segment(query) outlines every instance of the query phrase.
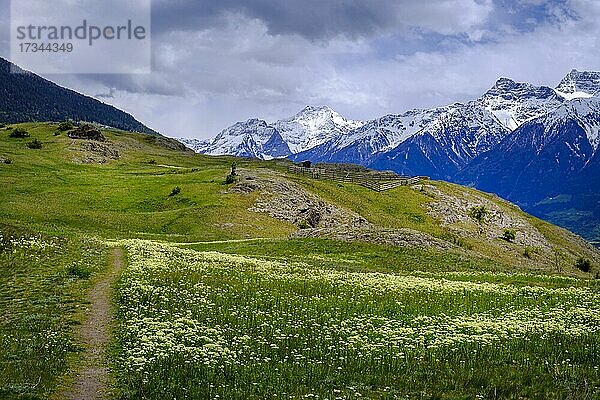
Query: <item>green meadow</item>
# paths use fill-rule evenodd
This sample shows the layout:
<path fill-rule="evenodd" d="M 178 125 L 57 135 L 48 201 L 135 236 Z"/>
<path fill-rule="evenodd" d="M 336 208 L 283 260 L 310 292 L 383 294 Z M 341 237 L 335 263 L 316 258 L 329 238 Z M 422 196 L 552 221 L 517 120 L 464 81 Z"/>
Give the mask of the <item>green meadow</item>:
<path fill-rule="evenodd" d="M 86 347 L 78 333 L 90 310 L 89 291 L 111 271 L 110 252 L 116 247 L 124 249 L 127 262 L 111 292 L 113 311 L 110 346 L 105 349 L 110 370 L 109 395 L 116 399 L 265 399 L 269 398 L 358 399 L 589 399 L 600 398 L 600 290 L 597 253 L 583 247 L 561 229 L 530 216 L 524 216 L 545 238 L 562 260 L 560 269 L 536 252 L 526 257 L 515 243 L 510 251 L 501 251 L 506 242 L 481 240 L 474 231 L 467 237 L 459 237 L 426 211 L 433 197 L 404 186 L 381 194 L 353 184 L 319 181 L 288 174 L 285 163 L 203 156 L 172 149 L 150 136 L 103 130 L 108 145 L 119 154 L 100 163 L 79 163 L 90 151 L 63 133 L 55 135 L 57 124 L 19 124 L 31 137 L 10 139 L 7 128 L 0 129 L 0 157 L 11 161 L 0 165 L 0 394 L 0 399 L 58 399 L 73 385 L 85 363 Z M 373 224 L 388 229 L 410 228 L 449 243 L 448 248 L 399 246 L 318 238 L 290 237 L 299 228 L 265 214 L 250 211 L 260 193 L 233 193 L 224 181 L 234 160 L 238 169 L 274 174 L 295 183 L 324 200 L 357 213 Z M 445 193 L 476 192 L 443 182 L 430 183 Z M 578 255 L 591 260 L 591 271 L 583 272 L 574 265 Z M 42 143 L 42 149 L 31 149 L 26 144 L 36 138 Z M 508 211 L 516 208 L 484 194 Z"/>

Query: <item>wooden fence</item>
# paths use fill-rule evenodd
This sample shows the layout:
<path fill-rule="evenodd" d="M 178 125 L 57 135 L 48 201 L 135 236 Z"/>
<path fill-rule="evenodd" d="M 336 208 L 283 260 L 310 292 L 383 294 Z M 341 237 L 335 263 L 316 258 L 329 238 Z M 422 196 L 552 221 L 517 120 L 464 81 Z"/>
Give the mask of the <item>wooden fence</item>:
<path fill-rule="evenodd" d="M 311 178 L 353 183 L 360 185 L 379 192 L 392 189 L 401 186 L 411 185 L 417 183 L 426 177 L 411 177 L 398 175 L 394 173 L 385 172 L 377 173 L 364 173 L 339 170 L 316 168 L 310 168 L 298 166 L 289 166 L 289 171 L 293 173 L 311 177 Z"/>

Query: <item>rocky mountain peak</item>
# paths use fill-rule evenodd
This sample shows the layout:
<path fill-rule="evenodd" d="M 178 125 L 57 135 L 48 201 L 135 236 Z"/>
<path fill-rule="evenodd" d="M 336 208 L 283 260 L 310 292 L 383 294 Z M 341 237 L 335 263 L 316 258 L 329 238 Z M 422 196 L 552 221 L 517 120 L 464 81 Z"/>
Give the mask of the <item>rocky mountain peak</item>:
<path fill-rule="evenodd" d="M 589 97 L 593 95 L 600 94 L 600 72 L 590 71 L 578 71 L 577 69 L 573 69 L 564 77 L 555 89 L 563 94 L 572 95 L 579 95 L 575 97 Z"/>
<path fill-rule="evenodd" d="M 509 78 L 502 77 L 497 80 L 494 86 L 485 93 L 482 97 L 501 97 L 507 100 L 515 100 L 527 98 L 535 98 L 546 99 L 552 97 L 556 97 L 556 94 L 554 90 L 545 86 L 536 86 L 529 83 L 517 82 Z"/>

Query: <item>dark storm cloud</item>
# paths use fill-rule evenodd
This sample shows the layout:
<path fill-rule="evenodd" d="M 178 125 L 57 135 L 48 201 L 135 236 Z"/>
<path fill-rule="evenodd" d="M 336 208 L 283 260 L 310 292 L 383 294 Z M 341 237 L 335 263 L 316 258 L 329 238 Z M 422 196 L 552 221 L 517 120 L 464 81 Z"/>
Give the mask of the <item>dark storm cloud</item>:
<path fill-rule="evenodd" d="M 175 30 L 186 30 L 195 31 L 215 28 L 222 24 L 228 15 L 238 15 L 262 21 L 271 35 L 298 35 L 313 41 L 326 41 L 333 38 L 342 37 L 349 39 L 365 38 L 383 32 L 398 31 L 415 28 L 446 34 L 463 33 L 485 22 L 493 7 L 492 0 L 304 0 L 223 0 L 219 1 L 207 0 L 154 0 L 153 5 L 153 17 L 154 31 L 158 33 Z"/>
<path fill-rule="evenodd" d="M 397 16 L 401 9 L 402 2 L 395 0 L 357 0 L 341 1 L 305 0 L 301 1 L 293 0 L 224 0 L 220 1 L 206 0 L 183 0 L 179 1 L 154 1 L 153 6 L 153 28 L 157 33 L 175 29 L 190 30 L 200 30 L 217 26 L 221 23 L 224 16 L 233 13 L 238 13 L 250 18 L 260 19 L 265 23 L 271 34 L 297 34 L 312 40 L 328 39 L 337 36 L 344 36 L 352 38 L 371 34 L 377 30 L 389 28 L 397 22 Z"/>

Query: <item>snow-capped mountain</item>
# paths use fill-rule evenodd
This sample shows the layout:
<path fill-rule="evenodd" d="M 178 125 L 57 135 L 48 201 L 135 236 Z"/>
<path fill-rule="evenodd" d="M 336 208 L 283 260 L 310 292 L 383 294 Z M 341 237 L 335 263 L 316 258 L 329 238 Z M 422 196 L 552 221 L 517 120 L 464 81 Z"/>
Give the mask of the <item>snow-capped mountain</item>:
<path fill-rule="evenodd" d="M 484 107 L 489 111 L 508 129 L 512 131 L 525 122 L 545 114 L 550 111 L 554 110 L 564 102 L 565 98 L 552 89 L 544 86 L 538 87 L 528 83 L 519 83 L 507 78 L 500 78 L 493 87 L 484 94 L 478 101 Z"/>
<path fill-rule="evenodd" d="M 294 116 L 270 123 L 257 119 L 239 122 L 224 130 L 213 140 L 207 143 L 184 140 L 186 144 L 199 152 L 214 155 L 228 154 L 266 159 L 285 157 L 298 161 L 307 159 L 318 162 L 351 162 L 379 168 L 393 169 L 402 172 L 428 173 L 437 178 L 449 178 L 482 153 L 490 150 L 520 126 L 527 122 L 548 114 L 574 99 L 591 97 L 593 93 L 600 92 L 600 73 L 572 70 L 555 89 L 514 81 L 508 78 L 501 78 L 482 96 L 468 103 L 457 103 L 442 107 L 408 111 L 401 114 L 388 115 L 364 123 L 347 119 L 328 107 L 307 107 Z"/>
<path fill-rule="evenodd" d="M 490 149 L 505 137 L 510 131 L 502 126 L 494 116 L 478 103 L 473 102 L 466 104 L 456 103 L 448 106 L 425 110 L 414 110 L 398 115 L 389 115 L 369 122 L 345 136 L 336 138 L 312 149 L 290 157 L 294 160 L 308 159 L 313 161 L 328 162 L 353 162 L 380 169 L 389 169 L 408 174 L 412 172 L 425 170 L 437 177 L 448 177 L 457 171 L 477 155 Z"/>
<path fill-rule="evenodd" d="M 210 143 L 211 141 L 207 140 L 203 140 L 192 138 L 177 138 L 178 141 L 183 144 L 188 148 L 198 153 L 203 153 Z"/>
<path fill-rule="evenodd" d="M 259 119 L 250 119 L 244 122 L 239 122 L 223 130 L 211 141 L 200 141 L 192 139 L 180 139 L 183 143 L 197 152 L 212 155 L 230 155 L 268 159 L 286 157 L 307 150 L 333 138 L 342 137 L 363 124 L 361 121 L 348 120 L 327 106 L 317 107 L 307 106 L 294 116 L 270 123 Z"/>
<path fill-rule="evenodd" d="M 600 203 L 600 134 L 600 72 L 571 70 L 554 89 L 501 78 L 480 97 L 469 102 L 428 109 L 420 109 L 388 115 L 365 122 L 347 120 L 328 107 L 308 107 L 292 117 L 270 123 L 255 119 L 238 123 L 224 130 L 211 143 L 195 143 L 196 150 L 208 154 L 229 154 L 262 158 L 287 157 L 296 161 L 310 160 L 317 162 L 351 162 L 378 169 L 390 170 L 409 175 L 426 175 L 436 179 L 447 179 L 499 194 L 522 206 L 527 211 L 590 237 L 600 238 Z"/>
<path fill-rule="evenodd" d="M 480 155 L 454 177 L 455 182 L 474 186 L 481 190 L 493 192 L 518 204 L 528 212 L 568 228 L 589 238 L 598 238 L 597 228 L 600 224 L 600 156 L 599 146 L 600 116 L 600 98 L 592 97 L 571 100 L 545 115 L 525 123 L 491 150 Z"/>
<path fill-rule="evenodd" d="M 573 69 L 563 79 L 556 88 L 557 92 L 567 99 L 570 100 L 576 98 L 587 98 L 599 95 L 600 93 L 600 72 L 586 71 L 580 71 Z"/>
<path fill-rule="evenodd" d="M 389 115 L 367 122 L 360 127 L 346 134 L 335 137 L 307 151 L 299 153 L 289 158 L 296 160 L 309 160 L 323 162 L 347 162 L 352 159 L 354 163 L 367 164 L 375 154 L 395 148 L 406 139 L 423 129 L 434 117 L 436 110 L 413 110 L 399 115 Z"/>
<path fill-rule="evenodd" d="M 244 157 L 253 157 L 267 159 L 278 157 L 286 157 L 289 153 L 289 149 L 282 141 L 276 129 L 263 120 L 257 119 L 251 119 L 244 122 L 239 122 L 225 129 L 215 137 L 215 139 L 206 146 L 199 152 L 212 155 L 234 155 Z"/>
<path fill-rule="evenodd" d="M 426 175 L 438 178 L 450 179 L 457 172 L 479 155 L 490 150 L 510 134 L 510 130 L 501 124 L 496 117 L 478 102 L 471 102 L 467 104 L 457 103 L 449 106 L 436 109 L 430 113 L 419 131 L 409 137 L 399 145 L 391 150 L 374 156 L 367 166 L 378 169 L 393 170 L 408 175 Z"/>
<path fill-rule="evenodd" d="M 571 100 L 548 114 L 527 122 L 489 151 L 479 156 L 466 168 L 458 174 L 457 178 L 460 182 L 474 185 L 479 188 L 497 193 L 507 198 L 529 204 L 543 199 L 549 194 L 558 194 L 566 182 L 571 178 L 578 175 L 591 161 L 598 149 L 600 124 L 600 98 L 595 98 Z"/>
<path fill-rule="evenodd" d="M 507 135 L 523 123 L 554 110 L 567 100 L 553 89 L 545 86 L 537 87 L 528 83 L 519 83 L 507 78 L 500 78 L 491 89 L 478 99 L 465 104 L 457 103 L 448 106 L 422 110 L 414 110 L 398 115 L 389 115 L 366 123 L 361 127 L 306 151 L 289 157 L 297 161 L 304 159 L 325 162 L 353 162 L 374 168 L 389 169 L 408 174 L 427 174 L 433 177 L 448 179 L 465 166 L 478 155 L 493 148 Z"/>
<path fill-rule="evenodd" d="M 312 148 L 334 138 L 343 137 L 353 130 L 363 125 L 363 121 L 348 120 L 327 106 L 317 107 L 308 106 L 292 117 L 273 122 L 272 126 L 277 129 L 284 140 L 287 143 L 292 154 L 295 154 Z"/>

